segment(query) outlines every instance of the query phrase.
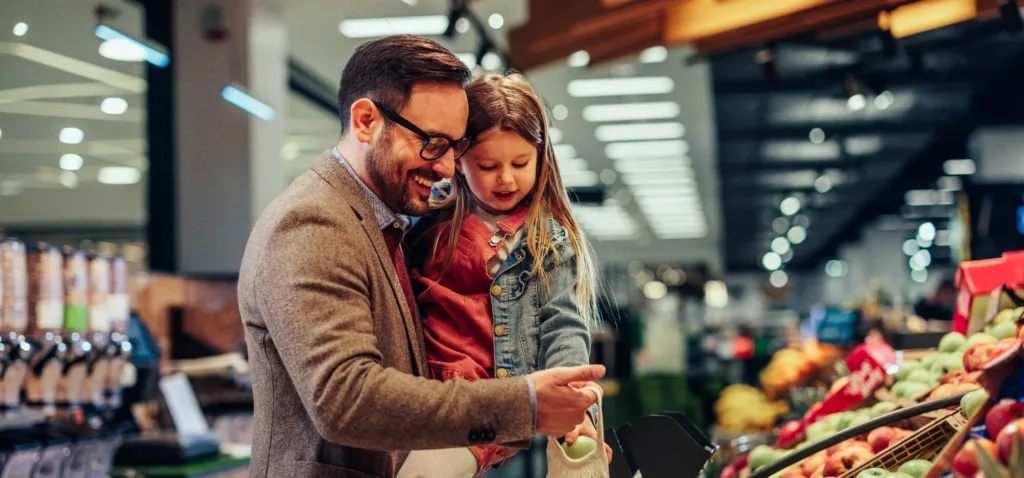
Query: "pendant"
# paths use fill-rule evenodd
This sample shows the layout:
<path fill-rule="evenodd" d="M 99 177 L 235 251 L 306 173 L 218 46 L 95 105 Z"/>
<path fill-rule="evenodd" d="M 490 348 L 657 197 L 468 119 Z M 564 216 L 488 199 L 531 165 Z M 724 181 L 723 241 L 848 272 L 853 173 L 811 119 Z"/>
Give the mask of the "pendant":
<path fill-rule="evenodd" d="M 497 247 L 500 241 L 499 237 L 495 235 L 490 238 L 489 243 L 491 247 Z"/>

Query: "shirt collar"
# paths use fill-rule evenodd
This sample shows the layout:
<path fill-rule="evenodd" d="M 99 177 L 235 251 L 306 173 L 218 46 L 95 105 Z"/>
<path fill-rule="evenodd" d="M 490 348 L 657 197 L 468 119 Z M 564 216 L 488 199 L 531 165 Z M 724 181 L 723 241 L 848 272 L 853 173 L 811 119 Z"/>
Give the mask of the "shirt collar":
<path fill-rule="evenodd" d="M 381 229 L 397 225 L 403 229 L 407 229 L 410 223 L 409 217 L 397 214 L 378 197 L 359 177 L 335 147 L 332 151 L 333 156 L 339 161 L 354 179 L 359 186 L 363 196 L 369 203 L 376 219 Z"/>

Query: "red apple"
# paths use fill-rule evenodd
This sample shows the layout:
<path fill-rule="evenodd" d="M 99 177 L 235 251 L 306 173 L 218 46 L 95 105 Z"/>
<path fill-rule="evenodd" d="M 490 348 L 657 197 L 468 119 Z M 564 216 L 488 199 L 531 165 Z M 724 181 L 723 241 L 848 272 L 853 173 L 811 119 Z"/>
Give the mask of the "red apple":
<path fill-rule="evenodd" d="M 824 464 L 823 464 L 813 472 L 810 476 L 810 478 L 824 478 Z"/>
<path fill-rule="evenodd" d="M 964 447 L 955 455 L 952 464 L 952 470 L 957 478 L 972 478 L 979 471 L 980 461 L 978 449 L 982 448 L 994 458 L 997 452 L 996 448 L 996 444 L 989 440 L 981 438 L 968 441 Z"/>
<path fill-rule="evenodd" d="M 804 459 L 801 463 L 801 467 L 804 475 L 812 476 L 816 470 L 822 469 L 828 456 L 827 451 L 824 450 Z"/>
<path fill-rule="evenodd" d="M 943 384 L 935 388 L 928 396 L 928 400 L 933 400 L 944 397 L 954 395 L 957 385 L 951 384 Z"/>
<path fill-rule="evenodd" d="M 798 466 L 787 468 L 781 476 L 781 478 L 805 478 L 801 468 Z"/>
<path fill-rule="evenodd" d="M 725 467 L 720 474 L 720 478 L 738 478 L 738 470 L 735 464 L 732 464 Z"/>
<path fill-rule="evenodd" d="M 1019 419 L 1024 418 L 1024 403 L 1014 399 L 1007 398 L 1001 400 L 990 409 L 986 415 L 985 423 L 989 437 L 995 437 L 999 435 L 1003 428 L 1012 422 Z"/>
<path fill-rule="evenodd" d="M 1004 426 L 997 435 L 996 442 L 999 458 L 1002 463 L 1008 463 L 1011 457 L 1016 437 L 1019 437 L 1024 442 L 1024 419 L 1018 419 Z M 988 430 L 990 436 L 994 435 L 990 427 Z"/>
<path fill-rule="evenodd" d="M 964 353 L 963 360 L 964 369 L 969 372 L 981 370 L 983 366 L 997 350 L 997 343 L 985 343 L 972 346 Z"/>
<path fill-rule="evenodd" d="M 793 420 L 784 424 L 780 430 L 777 445 L 780 449 L 788 449 L 804 440 L 805 430 L 802 421 L 797 420 Z"/>
<path fill-rule="evenodd" d="M 871 458 L 873 454 L 870 449 L 859 446 L 851 446 L 839 451 L 827 458 L 823 472 L 823 476 L 836 477 L 844 475 L 845 473 Z"/>
<path fill-rule="evenodd" d="M 871 447 L 868 442 L 859 440 L 850 439 L 843 442 L 841 442 L 827 449 L 828 456 L 832 456 L 841 451 L 850 448 L 860 448 L 868 452 L 871 452 Z"/>
<path fill-rule="evenodd" d="M 867 440 L 871 447 L 873 453 L 878 453 L 889 447 L 897 433 L 897 428 L 887 427 L 881 427 L 871 431 L 868 435 Z"/>
<path fill-rule="evenodd" d="M 964 382 L 969 373 L 964 370 L 955 370 L 948 373 L 944 376 L 940 382 L 940 384 L 958 384 Z"/>

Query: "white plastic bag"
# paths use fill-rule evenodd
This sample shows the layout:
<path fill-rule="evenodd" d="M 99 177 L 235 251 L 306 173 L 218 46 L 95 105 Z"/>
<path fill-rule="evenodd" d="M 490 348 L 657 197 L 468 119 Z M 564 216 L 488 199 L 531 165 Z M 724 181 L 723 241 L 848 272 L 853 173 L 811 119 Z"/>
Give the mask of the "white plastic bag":
<path fill-rule="evenodd" d="M 547 478 L 610 478 L 609 465 L 604 447 L 605 442 L 602 399 L 603 391 L 599 386 L 590 385 L 584 389 L 592 390 L 597 396 L 598 420 L 597 424 L 598 442 L 595 450 L 579 460 L 573 460 L 566 455 L 556 439 L 549 437 L 547 449 L 548 469 Z"/>

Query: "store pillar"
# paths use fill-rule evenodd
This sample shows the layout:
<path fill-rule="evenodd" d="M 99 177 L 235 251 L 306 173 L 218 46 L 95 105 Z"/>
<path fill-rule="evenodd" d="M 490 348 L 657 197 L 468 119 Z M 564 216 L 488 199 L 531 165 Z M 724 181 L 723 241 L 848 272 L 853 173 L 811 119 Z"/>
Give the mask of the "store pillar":
<path fill-rule="evenodd" d="M 149 67 L 149 130 L 151 159 L 148 233 L 151 269 L 188 275 L 229 276 L 237 274 L 250 228 L 267 204 L 283 190 L 285 178 L 280 152 L 284 141 L 285 104 L 287 96 L 287 33 L 280 0 L 213 0 L 203 1 L 151 1 L 147 8 L 147 37 L 166 46 L 172 58 L 167 68 Z"/>

